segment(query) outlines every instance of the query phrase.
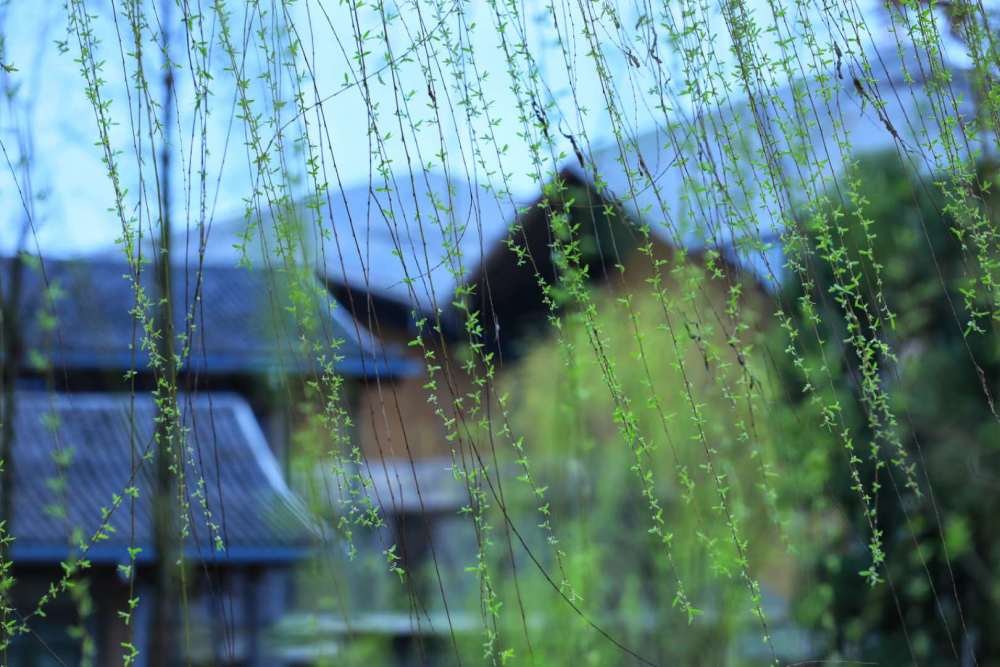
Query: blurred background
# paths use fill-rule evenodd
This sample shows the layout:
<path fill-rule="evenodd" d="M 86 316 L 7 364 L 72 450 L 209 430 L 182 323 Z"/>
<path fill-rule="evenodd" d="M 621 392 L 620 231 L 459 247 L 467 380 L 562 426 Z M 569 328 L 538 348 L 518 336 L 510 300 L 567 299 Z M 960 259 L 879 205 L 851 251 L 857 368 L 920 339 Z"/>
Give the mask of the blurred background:
<path fill-rule="evenodd" d="M 66 4 L 0 3 L 0 200 L 8 203 L 0 219 L 0 663 L 12 665 L 529 665 L 1000 664 L 996 607 L 1000 553 L 992 522 L 1000 462 L 997 202 L 997 7 L 987 2 L 617 2 L 223 2 L 69 0 Z"/>

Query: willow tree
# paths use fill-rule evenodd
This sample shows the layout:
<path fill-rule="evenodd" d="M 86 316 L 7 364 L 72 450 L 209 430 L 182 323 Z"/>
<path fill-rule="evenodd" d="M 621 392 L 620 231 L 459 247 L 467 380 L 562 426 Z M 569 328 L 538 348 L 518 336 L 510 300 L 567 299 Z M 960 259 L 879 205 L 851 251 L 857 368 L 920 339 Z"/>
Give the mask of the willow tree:
<path fill-rule="evenodd" d="M 114 220 L 135 293 L 136 344 L 148 351 L 161 405 L 160 461 L 183 455 L 185 433 L 177 425 L 178 367 L 188 353 L 194 313 L 174 332 L 169 290 L 145 295 L 140 277 L 151 251 L 163 286 L 173 261 L 198 265 L 217 248 L 238 251 L 232 261 L 347 282 L 348 270 L 362 276 L 367 300 L 390 264 L 411 326 L 408 350 L 423 363 L 422 390 L 468 501 L 459 512 L 474 534 L 460 570 L 474 583 L 472 599 L 451 599 L 443 584 L 418 595 L 397 543 L 378 544 L 376 556 L 417 620 L 440 600 L 448 615 L 448 660 L 492 664 L 585 658 L 653 664 L 684 662 L 714 636 L 727 641 L 719 660 L 866 659 L 897 630 L 904 639 L 892 659 L 917 661 L 927 654 L 975 663 L 991 650 L 983 631 L 963 621 L 977 597 L 949 559 L 988 518 L 952 519 L 909 422 L 929 417 L 907 401 L 935 379 L 910 369 L 936 360 L 899 328 L 929 311 L 953 332 L 965 408 L 996 418 L 996 382 L 980 349 L 992 349 L 1000 302 L 997 223 L 981 164 L 1000 134 L 995 15 L 981 2 L 886 4 L 683 0 L 679 3 L 463 2 L 428 0 L 337 4 L 324 2 L 102 3 L 71 0 L 66 5 L 66 39 L 56 41 L 92 116 L 85 123 L 103 179 L 94 220 Z M 371 495 L 373 467 L 349 436 L 352 420 L 332 349 L 319 349 L 304 436 L 323 454 L 304 463 L 329 471 L 345 495 L 318 551 L 332 555 L 382 524 L 389 507 Z M 490 346 L 504 328 L 491 306 L 491 285 L 467 282 L 494 241 L 499 240 L 538 286 L 545 330 L 535 378 Z M 816 612 L 818 640 L 794 644 L 773 599 L 815 602 L 816 593 L 793 585 L 801 578 L 832 586 L 815 535 L 844 524 L 855 547 L 847 585 L 874 592 Z M 875 221 L 888 216 L 868 188 L 886 169 L 858 157 L 875 146 L 893 151 L 907 167 L 914 197 L 931 190 L 938 217 L 897 204 L 922 220 L 909 257 L 896 257 L 901 241 Z M 629 265 L 608 251 L 599 266 L 587 261 L 574 199 L 562 177 L 569 167 L 630 224 L 638 253 Z M 545 492 L 578 464 L 592 467 L 587 475 L 622 492 L 604 495 L 593 513 L 625 534 L 595 529 Z M 503 218 L 527 197 L 537 199 L 546 225 L 542 248 L 530 246 L 522 215 Z M 403 201 L 437 175 L 482 186 Z M 929 275 L 918 303 L 899 295 L 896 270 Z M 913 558 L 919 566 L 907 583 L 924 591 L 919 600 L 898 594 L 897 560 Z M 688 646 L 650 640 L 649 618 L 670 634 L 697 627 Z M 219 200 L 244 210 L 227 237 L 214 223 Z M 380 384 L 375 418 L 400 409 L 396 385 Z M 550 443 L 564 428 L 591 445 L 571 457 Z M 548 658 L 553 626 L 572 635 L 572 654 Z M 333 555 L 320 563 L 319 586 L 345 566 Z M 455 628 L 450 611 L 462 607 L 475 618 L 474 630 Z M 613 298 L 592 286 L 596 269 L 621 290 Z M 614 586 L 616 562 L 633 569 L 626 592 Z M 656 608 L 652 615 L 624 613 L 628 597 Z M 8 636 L 31 633 L 31 618 L 5 625 Z M 305 280 L 292 283 L 293 303 L 309 302 Z M 167 493 L 181 519 L 191 510 L 180 493 Z M 162 465 L 161 490 L 185 486 Z M 6 78 L 29 66 L 3 55 Z M 969 464 L 969 451 L 956 445 L 953 466 Z M 128 642 L 121 659 L 130 665 L 139 649 Z M 957 252 L 953 277 L 939 258 Z M 940 418 L 963 429 L 957 410 Z M 432 242 L 445 257 L 429 266 Z M 125 616 L 147 602 L 132 597 Z M 8 161 L 8 181 L 21 182 Z"/>

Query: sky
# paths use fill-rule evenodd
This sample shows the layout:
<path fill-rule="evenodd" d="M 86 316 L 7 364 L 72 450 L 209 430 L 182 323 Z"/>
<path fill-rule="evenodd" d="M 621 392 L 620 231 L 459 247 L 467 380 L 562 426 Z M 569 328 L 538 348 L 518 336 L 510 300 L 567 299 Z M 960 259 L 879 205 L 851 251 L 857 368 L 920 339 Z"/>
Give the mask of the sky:
<path fill-rule="evenodd" d="M 122 226 L 113 211 L 114 193 L 95 140 L 97 127 L 78 64 L 79 51 L 61 3 L 9 3 L 0 10 L 0 30 L 5 37 L 3 62 L 16 70 L 2 75 L 6 98 L 0 106 L 0 128 L 5 160 L 0 177 L 0 200 L 8 203 L 0 217 L 0 251 L 9 252 L 17 246 L 29 209 L 31 225 L 26 248 L 54 256 L 113 253 Z M 497 180 L 497 158 L 486 155 L 481 166 L 471 152 L 470 131 L 508 148 L 500 162 L 513 195 L 524 200 L 536 191 L 504 53 L 491 9 L 483 0 L 443 5 L 449 13 L 443 20 L 434 16 L 434 3 L 421 1 L 419 15 L 411 5 L 391 5 L 390 40 L 411 114 L 422 129 L 407 137 L 411 122 L 400 127 L 393 112 L 401 102 L 386 69 L 378 68 L 386 59 L 384 44 L 369 42 L 368 66 L 377 71 L 366 80 L 371 103 L 378 108 L 385 155 L 394 171 L 407 170 L 407 164 L 427 164 L 476 181 Z M 291 6 L 289 18 L 304 46 L 295 64 L 306 75 L 306 98 L 312 109 L 307 135 L 321 150 L 328 180 L 346 187 L 367 183 L 373 171 L 367 121 L 369 107 L 356 81 L 359 74 L 354 55 L 352 15 L 341 1 L 304 0 Z M 207 146 L 205 195 L 207 216 L 215 221 L 240 217 L 253 184 L 245 122 L 232 120 L 237 91 L 216 38 L 211 50 L 213 81 L 207 122 L 194 113 L 190 69 L 182 62 L 177 72 L 176 147 L 173 199 L 175 227 L 197 224 L 199 186 L 184 173 L 198 144 L 190 141 L 204 126 Z M 523 31 L 540 73 L 544 95 L 557 106 L 558 133 L 579 137 L 593 149 L 614 140 L 604 97 L 573 2 L 557 3 L 558 31 L 542 2 L 525 2 Z M 106 96 L 110 101 L 111 141 L 118 154 L 129 212 L 137 212 L 144 186 L 147 201 L 156 201 L 149 175 L 148 147 L 138 151 L 146 163 L 145 182 L 141 182 L 130 118 L 129 52 L 120 48 L 116 30 L 127 30 L 110 0 L 92 0 L 86 4 L 92 12 Z M 617 86 L 618 106 L 628 130 L 639 133 L 664 119 L 653 106 L 655 79 L 643 69 L 631 67 L 626 43 L 613 34 L 614 18 L 599 16 L 598 39 Z M 415 38 L 421 26 L 449 27 L 455 39 L 462 19 L 477 72 L 466 62 L 466 73 L 480 82 L 491 117 L 466 118 L 454 91 L 444 86 L 449 46 Z M 246 53 L 246 68 L 258 109 L 267 94 L 259 75 L 266 61 L 255 48 Z M 379 31 L 380 17 L 373 7 L 364 5 L 356 15 L 361 31 Z M 727 58 L 725 26 L 716 9 L 711 20 L 716 52 Z M 637 34 L 637 11 L 623 2 L 616 18 L 627 34 Z M 434 112 L 421 62 L 433 63 L 438 113 Z M 143 62 L 152 79 L 159 76 L 159 54 L 150 47 Z M 751 0 L 750 5 L 762 18 L 770 16 L 766 0 Z M 666 72 L 679 72 L 678 56 L 667 54 Z M 293 173 L 302 174 L 302 159 L 289 152 Z M 684 114 L 684 97 L 673 99 L 671 113 Z M 283 115 L 292 130 L 299 127 L 289 105 Z M 683 82 L 675 75 L 663 87 L 678 91 Z M 876 2 L 870 2 L 861 11 L 877 20 Z M 270 26 L 280 23 L 273 12 L 257 23 Z M 515 40 L 519 28 L 507 24 L 504 34 Z M 207 26 L 218 38 L 218 26 L 210 12 Z M 20 167 L 22 155 L 30 155 L 30 171 Z M 559 138 L 560 146 L 571 156 L 571 142 Z M 285 79 L 281 94 L 289 100 L 291 87 Z M 322 99 L 322 118 L 312 103 Z M 444 161 L 437 158 L 443 144 L 447 149 Z M 234 15 L 231 20 L 239 27 L 244 17 Z M 184 61 L 182 49 L 173 58 Z"/>

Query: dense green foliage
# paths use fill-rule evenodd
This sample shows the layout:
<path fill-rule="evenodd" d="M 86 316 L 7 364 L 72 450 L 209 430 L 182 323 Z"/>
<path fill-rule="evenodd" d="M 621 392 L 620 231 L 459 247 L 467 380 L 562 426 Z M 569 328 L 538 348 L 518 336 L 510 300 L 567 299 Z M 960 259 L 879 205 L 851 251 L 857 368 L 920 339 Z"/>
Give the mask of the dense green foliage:
<path fill-rule="evenodd" d="M 723 392 L 738 366 L 722 335 L 722 322 L 684 332 L 677 348 L 648 344 L 667 330 L 661 303 L 651 294 L 624 299 L 613 283 L 594 292 L 595 317 L 576 311 L 564 316 L 558 331 L 532 343 L 531 352 L 500 384 L 509 394 L 514 429 L 521 434 L 544 493 L 533 493 L 523 476 L 505 486 L 519 526 L 539 523 L 533 542 L 552 576 L 586 615 L 642 655 L 660 664 L 675 661 L 690 665 L 753 664 L 764 659 L 752 613 L 753 604 L 740 574 L 740 562 L 701 443 L 700 425 L 688 416 L 688 398 L 733 419 L 704 423 L 713 461 L 724 480 L 726 500 L 751 546 L 751 567 L 764 570 L 782 551 L 775 520 L 762 491 L 760 463 L 734 423 L 749 416 L 743 406 L 733 409 Z M 507 569 L 505 623 L 509 640 L 525 655 L 529 641 L 538 665 L 614 664 L 619 649 L 597 634 L 584 618 L 567 612 L 565 603 L 523 558 L 516 583 Z M 722 311 L 726 305 L 713 284 L 706 287 L 706 269 L 679 254 L 667 263 L 669 311 L 674 318 L 696 320 L 696 311 Z M 601 364 L 586 351 L 595 328 L 604 336 L 620 393 L 633 398 L 628 408 L 616 409 Z M 632 410 L 641 441 L 633 450 L 623 446 L 620 432 L 623 409 Z M 516 610 L 509 607 L 518 594 L 529 614 L 526 633 Z M 782 585 L 783 572 L 774 568 L 764 589 Z M 692 615 L 685 619 L 680 595 L 692 604 Z M 641 270 L 642 256 L 624 274 Z M 650 516 L 664 517 L 662 533 Z M 700 294 L 697 298 L 684 297 L 689 289 Z"/>
<path fill-rule="evenodd" d="M 885 447 L 869 419 L 860 359 L 850 345 L 843 316 L 832 301 L 837 282 L 823 259 L 822 228 L 802 220 L 810 239 L 811 290 L 818 312 L 798 310 L 797 324 L 803 331 L 816 326 L 834 372 L 830 384 L 819 389 L 822 399 L 800 393 L 800 373 L 786 362 L 783 374 L 791 402 L 781 449 L 788 499 L 816 517 L 812 539 L 803 541 L 813 572 L 796 603 L 802 620 L 820 632 L 830 654 L 900 665 L 914 658 L 921 665 L 954 664 L 957 656 L 968 656 L 974 640 L 984 656 L 1000 653 L 997 602 L 1000 534 L 994 518 L 1000 499 L 995 489 L 1000 467 L 1000 425 L 990 406 L 1000 384 L 1000 353 L 995 336 L 964 335 L 967 317 L 960 294 L 970 283 L 971 250 L 957 238 L 945 197 L 929 175 L 917 175 L 893 155 L 865 158 L 855 166 L 869 226 L 845 214 L 838 225 L 844 247 L 854 254 L 871 244 L 881 277 L 866 266 L 859 298 L 875 310 L 886 307 L 877 335 L 891 345 L 893 355 L 883 357 L 879 381 L 888 391 L 897 423 L 892 425 L 914 465 L 917 489 L 907 488 L 894 452 L 882 449 L 883 466 L 861 464 L 863 485 L 875 489 L 877 522 L 885 552 L 884 584 L 866 587 L 857 575 L 871 563 L 868 546 L 872 531 L 846 470 L 849 456 L 838 433 L 805 426 L 822 420 L 820 407 L 832 400 L 841 406 L 845 427 L 853 433 L 860 457 L 870 447 Z M 802 304 L 802 284 L 792 280 L 781 297 L 788 304 Z M 996 201 L 989 190 L 980 192 L 976 206 L 991 207 Z M 818 366 L 817 345 L 810 345 L 807 362 Z M 830 210 L 846 210 L 848 204 L 832 199 Z M 776 344 L 783 347 L 786 336 L 776 331 Z M 984 171 L 983 182 L 990 184 L 994 170 Z"/>

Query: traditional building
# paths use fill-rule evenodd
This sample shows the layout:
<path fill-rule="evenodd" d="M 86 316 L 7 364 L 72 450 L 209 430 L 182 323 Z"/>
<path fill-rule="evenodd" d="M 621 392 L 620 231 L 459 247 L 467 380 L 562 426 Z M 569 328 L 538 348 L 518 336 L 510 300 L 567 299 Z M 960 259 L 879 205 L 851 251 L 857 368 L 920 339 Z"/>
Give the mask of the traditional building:
<path fill-rule="evenodd" d="M 155 404 L 150 394 L 17 392 L 13 449 L 8 463 L 13 469 L 9 556 L 14 564 L 13 604 L 30 628 L 9 650 L 10 665 L 80 664 L 84 655 L 80 638 L 89 635 L 96 665 L 119 665 L 131 642 L 138 652 L 136 664 L 147 664 L 155 595 L 150 573 L 157 560 L 153 531 L 155 484 L 154 444 Z M 314 520 L 285 484 L 282 473 L 247 402 L 233 394 L 203 393 L 180 398 L 186 447 L 177 453 L 174 531 L 187 536 L 180 545 L 186 580 L 177 579 L 178 601 L 185 591 L 177 627 L 171 634 L 179 661 L 200 665 L 273 665 L 263 638 L 289 608 L 292 599 L 287 570 L 316 546 Z M 121 614 L 130 610 L 130 599 L 137 601 L 127 625 Z M 51 585 L 57 593 L 41 603 Z"/>
<path fill-rule="evenodd" d="M 9 550 L 15 583 L 11 598 L 29 628 L 11 649 L 12 664 L 75 664 L 89 645 L 99 665 L 119 665 L 130 641 L 138 651 L 136 666 L 148 661 L 154 598 L 151 576 L 157 562 L 153 505 L 156 486 L 154 431 L 158 418 L 148 338 L 160 335 L 153 314 L 157 302 L 151 268 L 135 281 L 126 263 L 104 260 L 40 260 L 24 256 L 2 260 L 5 320 L 4 357 L 13 379 L 5 388 L 4 404 L 11 410 L 9 437 Z M 184 664 L 281 665 L 265 640 L 269 629 L 291 608 L 295 594 L 291 567 L 321 545 L 322 527 L 287 486 L 285 469 L 296 425 L 311 397 L 308 387 L 331 369 L 342 379 L 343 401 L 359 394 L 365 381 L 412 372 L 412 363 L 386 351 L 336 305 L 313 275 L 215 266 L 185 269 L 176 265 L 172 275 L 180 434 L 173 439 L 171 521 L 184 561 L 185 581 L 171 641 Z M 130 598 L 139 598 L 130 620 L 132 639 L 120 613 L 128 611 Z M 38 613 L 33 607 L 54 582 L 57 591 Z"/>

